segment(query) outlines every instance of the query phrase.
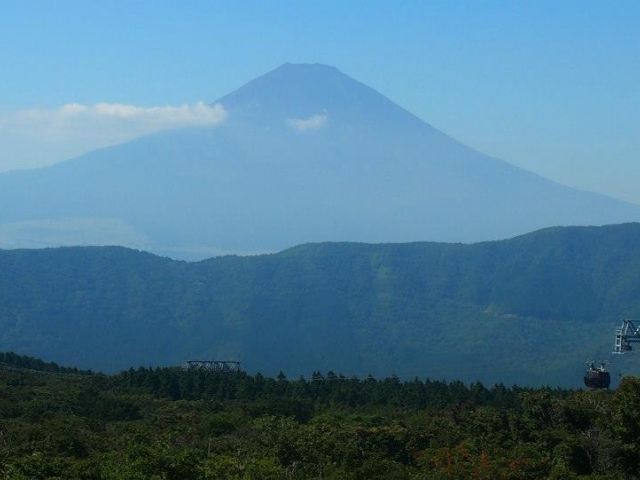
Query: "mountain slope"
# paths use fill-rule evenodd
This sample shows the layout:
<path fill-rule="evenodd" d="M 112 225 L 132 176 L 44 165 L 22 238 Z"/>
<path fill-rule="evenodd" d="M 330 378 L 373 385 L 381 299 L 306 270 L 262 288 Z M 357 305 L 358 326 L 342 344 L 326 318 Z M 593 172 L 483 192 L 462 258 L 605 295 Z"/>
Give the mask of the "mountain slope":
<path fill-rule="evenodd" d="M 640 220 L 640 207 L 595 194 L 573 190 L 477 152 L 448 137 L 369 88 L 328 66 L 286 64 L 218 100 L 227 110 L 227 121 L 217 128 L 193 128 L 164 132 L 94 152 L 49 168 L 0 174 L 0 247 L 92 244 L 132 246 L 181 258 L 202 258 L 223 252 L 254 252 L 275 251 L 304 242 L 331 241 L 403 242 L 427 239 L 439 241 L 474 241 L 504 238 L 547 226 L 560 225 L 592 225 Z"/>
<path fill-rule="evenodd" d="M 510 240 L 469 245 L 426 243 L 372 245 L 348 243 L 307 244 L 275 254 L 249 257 L 228 256 L 195 263 L 185 263 L 117 247 L 99 247 L 0 251 L 0 349 L 42 356 L 84 368 L 114 370 L 140 364 L 175 364 L 191 358 L 239 358 L 249 370 L 274 374 L 283 369 L 289 376 L 329 369 L 350 374 L 398 374 L 531 384 L 542 383 L 578 385 L 584 360 L 606 358 L 612 348 L 614 327 L 621 317 L 640 314 L 640 224 L 603 227 L 547 229 Z M 640 367 L 640 359 L 630 355 L 620 359 Z"/>

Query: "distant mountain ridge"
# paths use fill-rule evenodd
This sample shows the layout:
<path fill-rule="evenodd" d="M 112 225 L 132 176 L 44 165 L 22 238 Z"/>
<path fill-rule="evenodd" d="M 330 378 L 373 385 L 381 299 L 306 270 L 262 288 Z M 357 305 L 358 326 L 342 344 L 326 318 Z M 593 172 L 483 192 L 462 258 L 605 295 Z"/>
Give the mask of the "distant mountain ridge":
<path fill-rule="evenodd" d="M 354 80 L 334 68 L 317 64 L 285 64 L 218 100 L 227 109 L 226 121 L 218 127 L 197 127 L 158 133 L 113 147 L 101 149 L 51 167 L 0 174 L 0 248 L 70 245 L 125 245 L 179 258 L 198 259 L 223 253 L 253 253 L 276 251 L 299 243 L 327 241 L 399 242 L 422 240 L 468 242 L 505 238 L 540 228 L 557 225 L 596 225 L 640 220 L 640 207 L 599 195 L 565 187 L 464 146 L 398 106 L 374 90 Z"/>
<path fill-rule="evenodd" d="M 60 363 L 101 370 L 117 370 L 139 365 L 178 364 L 193 358 L 239 359 L 247 369 L 274 375 L 281 369 L 290 376 L 332 370 L 349 374 L 399 375 L 512 383 L 579 386 L 585 360 L 607 359 L 613 347 L 614 328 L 621 318 L 640 315 L 640 223 L 603 227 L 550 228 L 508 240 L 469 245 L 428 243 L 390 244 L 325 243 L 303 245 L 274 254 L 247 257 L 227 256 L 190 264 L 120 247 L 96 247 L 0 251 L 0 349 L 44 357 Z M 640 371 L 640 357 L 633 354 L 613 359 L 612 371 Z"/>

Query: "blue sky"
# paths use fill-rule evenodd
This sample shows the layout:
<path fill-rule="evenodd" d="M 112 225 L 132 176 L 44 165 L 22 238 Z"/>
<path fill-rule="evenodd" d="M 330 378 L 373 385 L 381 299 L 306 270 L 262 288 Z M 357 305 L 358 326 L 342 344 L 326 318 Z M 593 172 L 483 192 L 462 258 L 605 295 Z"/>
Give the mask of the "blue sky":
<path fill-rule="evenodd" d="M 538 1 L 534 2 L 460 1 L 179 1 L 52 1 L 2 0 L 0 18 L 0 170 L 29 167 L 58 160 L 92 146 L 96 139 L 86 130 L 81 140 L 70 135 L 39 143 L 42 125 L 30 125 L 32 116 L 15 116 L 26 111 L 49 112 L 68 104 L 94 105 L 101 102 L 146 108 L 192 106 L 211 101 L 284 62 L 319 62 L 329 64 L 373 87 L 433 125 L 473 147 L 569 185 L 605 193 L 640 203 L 640 6 L 639 1 Z M 117 125 L 110 124 L 112 141 L 118 140 Z"/>

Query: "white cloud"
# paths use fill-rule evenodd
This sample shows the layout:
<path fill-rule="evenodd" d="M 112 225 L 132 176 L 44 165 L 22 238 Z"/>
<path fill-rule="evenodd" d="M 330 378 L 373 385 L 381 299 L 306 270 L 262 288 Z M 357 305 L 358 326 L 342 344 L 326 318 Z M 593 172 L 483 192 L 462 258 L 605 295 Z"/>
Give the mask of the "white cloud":
<path fill-rule="evenodd" d="M 96 148 L 117 144 L 134 138 L 138 136 L 162 130 L 187 126 L 216 126 L 226 119 L 226 111 L 222 105 L 208 105 L 202 102 L 189 105 L 146 107 L 115 103 L 99 103 L 91 105 L 72 103 L 53 109 L 43 109 L 39 108 L 22 110 L 0 115 L 0 171 L 18 168 L 30 168 L 57 162 Z"/>
<path fill-rule="evenodd" d="M 301 132 L 313 130 L 318 130 L 322 128 L 326 125 L 328 121 L 328 117 L 326 112 L 320 114 L 316 114 L 307 118 L 296 118 L 288 119 L 287 122 L 288 125 L 296 130 Z"/>
<path fill-rule="evenodd" d="M 19 129 L 26 127 L 41 129 L 48 131 L 58 131 L 59 134 L 70 135 L 69 130 L 81 123 L 87 127 L 92 126 L 98 128 L 111 125 L 115 122 L 123 125 L 123 121 L 128 121 L 127 127 L 133 126 L 137 129 L 143 131 L 154 131 L 161 128 L 168 128 L 189 125 L 215 125 L 220 123 L 225 119 L 226 113 L 223 106 L 218 104 L 210 106 L 201 102 L 192 105 L 144 107 L 115 103 L 98 103 L 93 105 L 67 104 L 55 109 L 27 109 L 8 114 L 0 117 L 0 128 Z M 85 125 L 91 121 L 94 125 Z"/>

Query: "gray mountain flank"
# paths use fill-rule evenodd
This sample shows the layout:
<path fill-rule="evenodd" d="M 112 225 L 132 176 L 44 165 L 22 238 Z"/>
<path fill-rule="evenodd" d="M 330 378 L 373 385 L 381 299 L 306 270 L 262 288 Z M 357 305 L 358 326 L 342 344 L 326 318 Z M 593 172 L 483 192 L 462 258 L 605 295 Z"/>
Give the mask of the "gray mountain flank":
<path fill-rule="evenodd" d="M 401 242 L 422 240 L 468 242 L 505 238 L 540 228 L 557 225 L 598 225 L 640 220 L 640 207 L 601 195 L 572 189 L 466 147 L 398 106 L 385 97 L 334 68 L 317 64 L 285 64 L 218 100 L 228 112 L 224 124 L 214 127 L 197 127 L 161 132 L 108 148 L 97 150 L 54 166 L 0 174 L 0 248 L 72 245 L 121 245 L 149 250 L 176 258 L 196 259 L 227 253 L 256 253 L 274 251 L 305 242 L 332 241 Z"/>

